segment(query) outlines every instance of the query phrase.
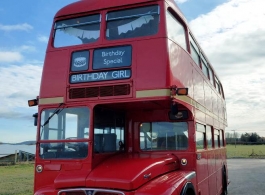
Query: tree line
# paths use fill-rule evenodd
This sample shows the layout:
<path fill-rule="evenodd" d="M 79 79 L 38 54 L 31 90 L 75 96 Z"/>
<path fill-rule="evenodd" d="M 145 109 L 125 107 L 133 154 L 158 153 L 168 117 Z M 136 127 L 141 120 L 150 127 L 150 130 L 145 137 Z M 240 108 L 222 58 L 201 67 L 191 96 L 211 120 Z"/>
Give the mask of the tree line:
<path fill-rule="evenodd" d="M 259 136 L 256 132 L 252 133 L 247 133 L 241 134 L 241 135 L 236 132 L 235 133 L 231 133 L 227 132 L 226 135 L 226 143 L 229 144 L 235 144 L 233 143 L 242 144 L 265 144 L 265 137 L 263 137 Z"/>

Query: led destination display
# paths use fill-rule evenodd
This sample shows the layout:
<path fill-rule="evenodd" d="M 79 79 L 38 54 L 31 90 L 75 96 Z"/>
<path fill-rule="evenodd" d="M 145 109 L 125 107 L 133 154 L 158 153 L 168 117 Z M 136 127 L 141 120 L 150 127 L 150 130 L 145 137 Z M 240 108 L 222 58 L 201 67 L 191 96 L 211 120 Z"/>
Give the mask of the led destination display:
<path fill-rule="evenodd" d="M 75 74 L 70 76 L 70 83 L 74 84 L 75 83 L 92 82 L 99 81 L 116 80 L 127 79 L 131 77 L 131 70 L 129 69 L 125 69 L 127 70 L 120 70 L 106 71 L 89 73 Z"/>

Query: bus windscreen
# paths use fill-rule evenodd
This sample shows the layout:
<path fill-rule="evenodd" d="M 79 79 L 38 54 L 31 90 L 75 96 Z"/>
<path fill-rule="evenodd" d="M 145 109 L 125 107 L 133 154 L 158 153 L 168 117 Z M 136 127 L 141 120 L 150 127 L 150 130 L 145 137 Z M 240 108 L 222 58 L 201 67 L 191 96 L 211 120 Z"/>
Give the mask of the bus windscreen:
<path fill-rule="evenodd" d="M 94 15 L 64 20 L 56 22 L 54 27 L 55 31 L 54 40 L 54 47 L 58 48 L 59 47 L 69 46 L 73 45 L 77 45 L 94 42 L 98 40 L 100 33 L 100 14 L 96 14 Z"/>

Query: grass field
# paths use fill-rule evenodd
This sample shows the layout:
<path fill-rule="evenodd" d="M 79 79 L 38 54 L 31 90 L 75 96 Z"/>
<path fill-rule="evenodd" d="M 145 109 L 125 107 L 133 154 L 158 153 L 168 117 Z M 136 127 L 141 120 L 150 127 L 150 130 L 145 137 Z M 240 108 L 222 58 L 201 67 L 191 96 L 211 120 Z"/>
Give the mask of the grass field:
<path fill-rule="evenodd" d="M 0 195 L 32 195 L 33 193 L 33 188 L 34 168 L 34 164 L 20 164 L 20 165 L 0 166 Z"/>
<path fill-rule="evenodd" d="M 0 167 L 0 195 L 32 195 L 33 193 L 33 187 L 34 169 L 34 165 L 32 164 L 17 164 L 19 165 L 1 166 Z M 235 145 L 227 145 L 227 157 L 230 158 L 249 158 L 251 154 L 254 154 L 253 158 L 265 158 L 265 145 Z M 259 156 L 254 156 L 256 155 L 261 155 Z"/>
<path fill-rule="evenodd" d="M 227 158 L 247 158 L 265 158 L 265 145 L 236 145 L 236 148 L 235 145 L 227 145 Z M 250 156 L 251 155 L 253 156 Z"/>

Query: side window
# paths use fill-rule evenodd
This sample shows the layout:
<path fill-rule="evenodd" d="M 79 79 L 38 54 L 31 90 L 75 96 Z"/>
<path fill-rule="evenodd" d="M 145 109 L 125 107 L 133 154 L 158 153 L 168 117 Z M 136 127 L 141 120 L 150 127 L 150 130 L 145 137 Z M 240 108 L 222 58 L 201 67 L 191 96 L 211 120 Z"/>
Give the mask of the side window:
<path fill-rule="evenodd" d="M 221 85 L 218 79 L 215 77 L 216 88 L 220 95 L 221 94 L 222 96 L 222 92 Z"/>
<path fill-rule="evenodd" d="M 168 37 L 177 43 L 183 48 L 186 50 L 187 48 L 186 41 L 185 30 L 182 24 L 168 11 L 167 12 L 166 17 L 167 23 L 167 27 Z"/>
<path fill-rule="evenodd" d="M 209 77 L 210 81 L 214 87 L 214 77 L 212 69 L 209 67 Z"/>
<path fill-rule="evenodd" d="M 204 56 L 202 55 L 201 55 L 202 69 L 204 75 L 209 79 L 209 70 L 207 64 L 207 62 Z"/>
<path fill-rule="evenodd" d="M 205 145 L 206 141 L 205 143 L 206 137 L 205 130 L 205 126 L 198 123 L 196 125 L 196 148 L 197 150 L 206 149 L 206 143 Z"/>
<path fill-rule="evenodd" d="M 208 149 L 213 148 L 212 143 L 212 133 L 211 126 L 208 126 L 207 124 L 206 128 L 206 132 L 207 142 L 207 147 Z"/>
<path fill-rule="evenodd" d="M 223 130 L 220 130 L 220 147 L 224 147 L 224 136 L 223 138 L 224 135 Z"/>
<path fill-rule="evenodd" d="M 216 130 L 215 128 L 214 133 L 214 147 L 216 148 L 220 147 L 219 142 L 220 144 L 220 135 L 219 130 Z"/>
<path fill-rule="evenodd" d="M 193 59 L 198 66 L 200 66 L 200 59 L 199 55 L 200 53 L 199 48 L 195 42 L 192 36 L 190 34 L 190 41 L 191 55 Z"/>
<path fill-rule="evenodd" d="M 220 85 L 220 93 L 222 96 L 223 97 L 224 97 L 223 88 L 221 83 L 219 83 Z"/>
<path fill-rule="evenodd" d="M 187 123 L 183 122 L 145 122 L 140 124 L 140 149 L 144 151 L 165 150 L 186 150 L 188 147 L 188 128 Z"/>

